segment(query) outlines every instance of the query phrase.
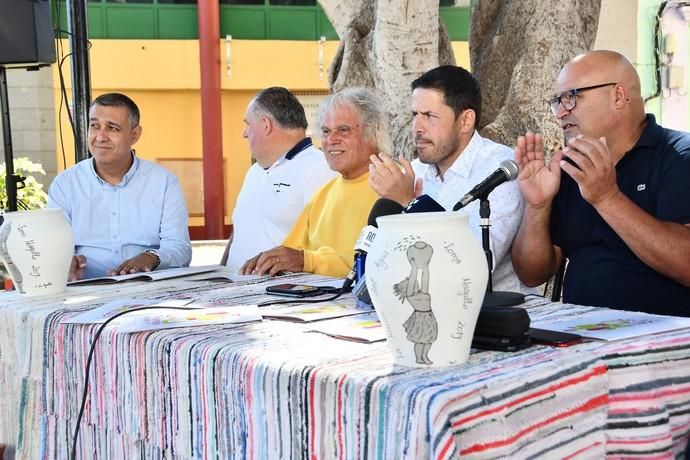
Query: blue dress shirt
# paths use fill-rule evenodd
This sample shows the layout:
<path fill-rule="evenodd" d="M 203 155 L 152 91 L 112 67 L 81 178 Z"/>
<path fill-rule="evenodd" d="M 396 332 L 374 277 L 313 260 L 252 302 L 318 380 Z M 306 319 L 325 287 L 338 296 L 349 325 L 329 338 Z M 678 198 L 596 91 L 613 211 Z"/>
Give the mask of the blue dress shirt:
<path fill-rule="evenodd" d="M 133 164 L 120 183 L 114 186 L 102 180 L 95 171 L 92 158 L 82 161 L 57 176 L 49 188 L 48 206 L 62 208 L 73 229 L 75 238 L 75 254 L 83 255 L 88 259 L 84 278 L 103 276 L 110 270 L 115 269 L 123 261 L 136 256 L 148 248 L 157 250 L 161 260 L 159 268 L 188 266 L 191 259 L 191 246 L 188 230 L 188 214 L 184 198 L 177 178 L 165 169 L 151 162 L 133 157 Z"/>

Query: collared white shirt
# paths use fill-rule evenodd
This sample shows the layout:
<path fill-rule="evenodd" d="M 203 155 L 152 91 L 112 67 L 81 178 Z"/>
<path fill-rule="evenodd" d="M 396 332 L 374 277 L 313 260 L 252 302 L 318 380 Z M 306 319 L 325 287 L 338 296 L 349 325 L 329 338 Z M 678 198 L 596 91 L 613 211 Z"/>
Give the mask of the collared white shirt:
<path fill-rule="evenodd" d="M 248 260 L 261 252 L 281 244 L 315 191 L 338 175 L 329 168 L 323 153 L 311 144 L 309 139 L 308 146 L 304 140 L 295 147 L 300 149 L 300 144 L 306 144 L 297 153 L 294 148 L 265 170 L 257 163 L 251 166 L 246 175 L 232 215 L 233 223 L 233 239 L 226 264 L 232 270 L 236 271 Z"/>
<path fill-rule="evenodd" d="M 481 137 L 476 131 L 469 143 L 457 159 L 445 173 L 442 181 L 434 164 L 424 164 L 418 159 L 411 163 L 416 176 L 423 179 L 423 193 L 429 195 L 450 212 L 459 199 L 497 169 L 502 161 L 515 158 L 511 148 Z M 488 197 L 491 209 L 490 220 L 490 245 L 494 257 L 493 288 L 497 291 L 534 292 L 519 281 L 513 269 L 510 253 L 512 242 L 519 227 L 524 207 L 523 199 L 516 182 L 512 181 L 502 184 L 492 191 Z M 482 240 L 479 211 L 480 200 L 476 200 L 457 212 L 468 215 L 471 229 L 480 244 Z"/>
<path fill-rule="evenodd" d="M 88 259 L 84 278 L 104 276 L 123 261 L 136 256 L 147 249 L 156 249 L 161 259 L 159 268 L 187 266 L 191 259 L 191 246 L 188 229 L 188 213 L 181 187 L 175 175 L 156 164 L 133 156 L 133 163 L 121 182 L 114 186 L 102 180 L 95 171 L 92 158 L 80 162 L 58 175 L 49 188 L 48 206 L 62 208 L 73 229 L 75 238 L 75 254 L 83 255 Z"/>

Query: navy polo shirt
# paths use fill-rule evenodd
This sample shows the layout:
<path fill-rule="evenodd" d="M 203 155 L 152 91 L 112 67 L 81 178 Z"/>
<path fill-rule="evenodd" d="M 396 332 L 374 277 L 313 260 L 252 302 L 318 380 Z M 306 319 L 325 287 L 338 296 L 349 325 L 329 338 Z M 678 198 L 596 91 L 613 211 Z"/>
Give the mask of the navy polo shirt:
<path fill-rule="evenodd" d="M 554 244 L 560 247 L 569 261 L 564 282 L 563 298 L 565 302 L 661 314 L 690 317 L 690 289 L 662 275 L 643 263 L 601 217 L 594 208 L 581 197 L 577 183 L 563 172 L 559 191 L 554 200 L 551 217 L 551 232 Z M 690 223 L 690 134 L 663 128 L 656 123 L 654 116 L 647 114 L 645 128 L 638 142 L 616 165 L 617 182 L 622 193 L 645 211 L 660 220 L 686 224 Z M 634 226 L 636 222 L 632 221 L 628 224 Z"/>

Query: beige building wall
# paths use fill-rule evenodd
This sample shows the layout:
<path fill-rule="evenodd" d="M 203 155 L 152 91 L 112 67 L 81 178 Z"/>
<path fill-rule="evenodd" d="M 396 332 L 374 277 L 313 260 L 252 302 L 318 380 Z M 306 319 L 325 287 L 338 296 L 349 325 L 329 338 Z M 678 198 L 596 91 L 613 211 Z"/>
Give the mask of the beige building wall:
<path fill-rule="evenodd" d="M 638 16 L 638 2 L 633 0 L 602 0 L 600 16 L 597 36 L 594 45 L 594 49 L 608 49 L 617 51 L 623 54 L 633 63 L 637 63 L 638 30 L 637 26 Z"/>

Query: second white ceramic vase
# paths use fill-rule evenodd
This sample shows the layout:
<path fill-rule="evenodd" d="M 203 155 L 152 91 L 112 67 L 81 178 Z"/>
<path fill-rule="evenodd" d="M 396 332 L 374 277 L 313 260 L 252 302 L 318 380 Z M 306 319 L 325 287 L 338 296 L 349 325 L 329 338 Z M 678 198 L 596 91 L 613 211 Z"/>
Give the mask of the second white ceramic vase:
<path fill-rule="evenodd" d="M 23 295 L 43 295 L 59 293 L 65 290 L 71 261 L 74 251 L 74 238 L 72 230 L 65 217 L 62 209 L 44 209 L 29 211 L 9 212 L 4 214 L 4 221 L 0 229 L 0 255 L 13 281 L 15 288 Z"/>
<path fill-rule="evenodd" d="M 448 366 L 463 363 L 468 359 L 473 335 L 488 280 L 488 268 L 484 252 L 469 228 L 467 216 L 449 212 L 392 215 L 377 218 L 379 231 L 366 260 L 366 283 L 372 302 L 383 325 L 396 363 L 408 366 Z"/>

